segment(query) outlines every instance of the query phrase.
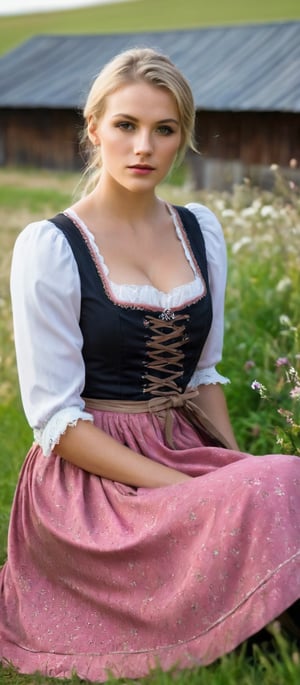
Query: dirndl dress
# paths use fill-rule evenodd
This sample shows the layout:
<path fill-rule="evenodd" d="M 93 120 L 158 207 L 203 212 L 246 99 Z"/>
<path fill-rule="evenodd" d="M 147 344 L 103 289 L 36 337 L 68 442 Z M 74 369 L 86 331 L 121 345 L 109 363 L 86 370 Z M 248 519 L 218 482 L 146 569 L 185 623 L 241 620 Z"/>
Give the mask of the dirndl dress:
<path fill-rule="evenodd" d="M 38 671 L 57 678 L 70 677 L 75 671 L 80 678 L 103 682 L 111 672 L 115 677 L 140 678 L 158 666 L 164 670 L 206 665 L 230 651 L 292 605 L 300 597 L 300 509 L 299 505 L 300 461 L 285 455 L 253 456 L 229 449 L 194 404 L 194 392 L 187 387 L 211 324 L 212 310 L 203 241 L 186 212 L 181 214 L 192 250 L 203 278 L 203 296 L 172 311 L 151 308 L 116 306 L 106 291 L 84 238 L 63 218 L 55 218 L 71 245 L 80 273 L 82 292 L 81 326 L 83 333 L 86 382 L 82 395 L 96 425 L 133 450 L 194 477 L 188 481 L 159 488 L 137 488 L 90 474 L 59 457 L 54 446 L 48 459 L 36 442 L 26 457 L 15 494 L 9 527 L 8 558 L 0 574 L 0 660 L 13 663 L 23 674 Z"/>

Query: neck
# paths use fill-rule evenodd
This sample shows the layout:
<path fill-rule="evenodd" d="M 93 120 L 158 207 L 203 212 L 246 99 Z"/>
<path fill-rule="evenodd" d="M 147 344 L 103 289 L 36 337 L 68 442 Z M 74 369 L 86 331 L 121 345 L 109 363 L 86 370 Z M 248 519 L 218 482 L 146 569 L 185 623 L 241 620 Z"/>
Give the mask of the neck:
<path fill-rule="evenodd" d="M 143 219 L 154 215 L 161 207 L 161 202 L 156 195 L 154 190 L 143 192 L 133 192 L 121 187 L 107 186 L 104 179 L 100 179 L 99 183 L 91 194 L 91 198 L 97 207 L 101 208 L 102 211 L 106 211 L 117 218 L 134 220 Z"/>

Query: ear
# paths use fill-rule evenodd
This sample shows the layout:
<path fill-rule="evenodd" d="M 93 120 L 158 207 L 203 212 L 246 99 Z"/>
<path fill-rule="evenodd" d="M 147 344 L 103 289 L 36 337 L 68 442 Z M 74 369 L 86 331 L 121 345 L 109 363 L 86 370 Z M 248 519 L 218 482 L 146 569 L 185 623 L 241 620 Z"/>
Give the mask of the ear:
<path fill-rule="evenodd" d="M 94 146 L 99 146 L 100 144 L 99 134 L 98 129 L 98 123 L 94 115 L 90 115 L 88 119 L 87 128 L 88 135 L 89 139 Z"/>

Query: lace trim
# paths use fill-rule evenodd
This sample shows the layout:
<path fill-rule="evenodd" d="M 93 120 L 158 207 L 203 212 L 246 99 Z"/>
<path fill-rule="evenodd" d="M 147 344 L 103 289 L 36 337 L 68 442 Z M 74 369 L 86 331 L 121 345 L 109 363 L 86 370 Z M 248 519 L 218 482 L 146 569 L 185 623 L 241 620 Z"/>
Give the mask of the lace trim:
<path fill-rule="evenodd" d="M 206 288 L 205 281 L 198 263 L 194 254 L 187 234 L 180 216 L 177 210 L 168 204 L 167 206 L 171 215 L 172 216 L 177 235 L 180 240 L 184 250 L 185 255 L 192 268 L 195 275 L 201 280 L 203 288 L 202 296 L 206 296 Z"/>
<path fill-rule="evenodd" d="M 196 369 L 188 385 L 188 388 L 195 388 L 200 385 L 216 384 L 219 383 L 224 385 L 230 383 L 230 379 L 222 375 L 217 371 L 215 367 L 210 367 L 203 369 Z"/>
<path fill-rule="evenodd" d="M 62 435 L 64 434 L 68 426 L 76 426 L 79 419 L 93 422 L 93 415 L 82 411 L 78 407 L 74 406 L 72 407 L 65 408 L 56 412 L 43 428 L 35 428 L 33 432 L 35 441 L 38 443 L 42 450 L 45 457 L 49 456 Z"/>
<path fill-rule="evenodd" d="M 69 208 L 63 212 L 70 217 L 80 231 L 88 246 L 107 295 L 111 300 L 124 306 L 130 306 L 138 308 L 152 307 L 156 309 L 178 309 L 201 298 L 205 295 L 205 286 L 203 278 L 193 257 L 187 238 L 179 222 L 179 217 L 170 205 L 167 206 L 173 220 L 176 234 L 182 245 L 186 257 L 196 278 L 188 283 L 174 287 L 171 291 L 167 293 L 159 290 L 150 284 L 118 284 L 112 281 L 109 277 L 109 270 L 105 263 L 102 255 L 99 250 L 93 234 L 82 220 L 77 215 L 75 211 Z"/>

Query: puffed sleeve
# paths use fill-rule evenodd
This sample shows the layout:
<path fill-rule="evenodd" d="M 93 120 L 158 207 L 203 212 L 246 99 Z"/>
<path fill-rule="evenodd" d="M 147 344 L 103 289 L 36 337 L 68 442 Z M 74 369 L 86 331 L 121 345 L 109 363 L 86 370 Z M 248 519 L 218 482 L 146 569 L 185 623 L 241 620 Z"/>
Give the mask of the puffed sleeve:
<path fill-rule="evenodd" d="M 208 267 L 208 271 L 209 281 L 212 299 L 213 317 L 211 328 L 201 355 L 194 373 L 188 387 L 195 387 L 201 384 L 219 383 L 224 384 L 229 382 L 229 379 L 219 374 L 215 367 L 222 358 L 222 354 L 224 330 L 224 306 L 227 271 L 227 255 L 225 242 L 221 226 L 217 218 L 212 211 L 205 206 L 197 203 L 190 203 L 186 207 L 194 213 L 201 228 L 205 243 Z"/>
<path fill-rule="evenodd" d="M 75 425 L 78 419 L 93 420 L 92 416 L 84 411 L 84 402 L 81 397 L 85 379 L 85 370 L 81 351 L 83 342 L 79 324 L 80 310 L 80 280 L 76 262 L 69 244 L 61 231 L 48 221 L 31 223 L 19 234 L 14 247 L 11 270 L 11 292 L 16 355 L 21 395 L 25 413 L 29 424 L 33 429 L 35 439 L 39 444 L 47 457 L 69 424 Z"/>

